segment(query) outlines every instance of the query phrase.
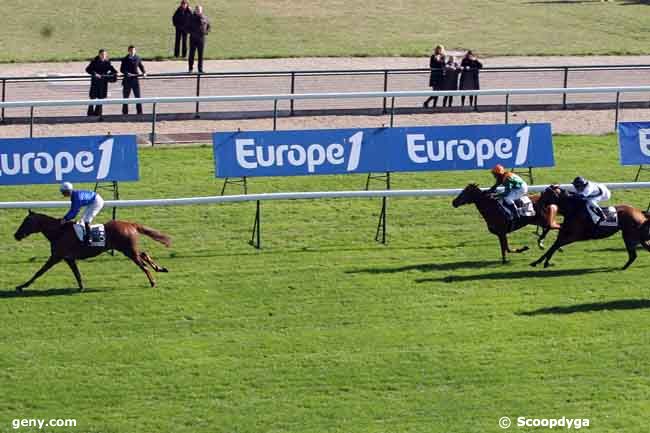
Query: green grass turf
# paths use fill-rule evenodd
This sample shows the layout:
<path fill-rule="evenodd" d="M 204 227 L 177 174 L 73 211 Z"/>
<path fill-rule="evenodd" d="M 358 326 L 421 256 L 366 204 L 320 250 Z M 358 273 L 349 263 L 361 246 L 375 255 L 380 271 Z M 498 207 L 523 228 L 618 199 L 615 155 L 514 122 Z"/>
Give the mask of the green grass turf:
<path fill-rule="evenodd" d="M 483 55 L 545 55 L 648 54 L 650 44 L 648 2 L 625 0 L 608 2 L 592 1 L 441 0 L 434 2 L 419 0 L 385 0 L 354 2 L 332 0 L 229 2 L 222 0 L 207 0 L 202 3 L 215 28 L 207 41 L 206 58 L 296 57 L 307 56 L 428 56 L 434 44 L 441 43 L 453 49 L 473 48 Z M 91 58 L 100 47 L 107 47 L 116 58 L 132 43 L 140 47 L 140 53 L 147 58 L 168 57 L 172 54 L 172 34 L 171 17 L 177 3 L 154 0 L 127 1 L 69 0 L 60 6 L 48 0 L 33 0 L 26 5 L 0 0 L 0 9 L 8 13 L 0 31 L 0 62 L 79 60 Z"/>
<path fill-rule="evenodd" d="M 264 202 L 262 218 L 263 249 L 257 252 L 248 245 L 255 204 L 243 204 L 119 210 L 119 217 L 138 221 L 169 233 L 175 242 L 169 251 L 147 239 L 144 247 L 172 272 L 158 275 L 159 288 L 149 289 L 145 276 L 125 258 L 105 255 L 79 264 L 89 291 L 78 294 L 69 268 L 59 264 L 19 298 L 12 288 L 30 277 L 48 256 L 47 241 L 37 235 L 18 243 L 11 237 L 25 211 L 0 212 L 0 431 L 11 431 L 12 418 L 77 418 L 78 428 L 42 430 L 82 432 L 300 432 L 498 432 L 500 416 L 590 418 L 592 433 L 646 432 L 649 409 L 650 295 L 647 284 L 650 256 L 645 251 L 627 272 L 617 270 L 627 260 L 621 237 L 568 246 L 551 269 L 532 269 L 527 264 L 540 254 L 536 248 L 501 266 L 497 239 L 487 232 L 474 207 L 451 208 L 451 198 L 390 199 L 389 204 L 389 245 L 383 246 L 372 241 L 381 201 L 376 199 Z M 124 199 L 217 194 L 221 184 L 212 178 L 211 148 L 142 149 L 140 182 L 121 185 Z M 555 137 L 557 168 L 536 170 L 536 183 L 568 182 L 578 173 L 602 181 L 632 181 L 634 169 L 619 166 L 615 136 L 581 137 Z M 362 175 L 251 179 L 251 192 L 360 189 L 366 180 Z M 457 187 L 473 180 L 488 185 L 488 171 L 394 174 L 394 188 Z M 2 187 L 2 201 L 56 199 L 56 186 Z M 613 202 L 647 206 L 648 191 L 615 192 Z M 511 236 L 513 245 L 534 244 L 531 228 Z M 545 431 L 512 427 L 511 431 Z"/>

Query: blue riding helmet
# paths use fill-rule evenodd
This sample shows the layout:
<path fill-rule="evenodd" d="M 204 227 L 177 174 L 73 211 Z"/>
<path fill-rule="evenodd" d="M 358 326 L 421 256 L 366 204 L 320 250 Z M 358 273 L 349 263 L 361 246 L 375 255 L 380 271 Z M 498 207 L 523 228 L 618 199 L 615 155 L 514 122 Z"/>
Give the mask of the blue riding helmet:
<path fill-rule="evenodd" d="M 587 181 L 584 177 L 578 176 L 572 181 L 572 185 L 579 191 L 583 189 L 587 186 Z"/>

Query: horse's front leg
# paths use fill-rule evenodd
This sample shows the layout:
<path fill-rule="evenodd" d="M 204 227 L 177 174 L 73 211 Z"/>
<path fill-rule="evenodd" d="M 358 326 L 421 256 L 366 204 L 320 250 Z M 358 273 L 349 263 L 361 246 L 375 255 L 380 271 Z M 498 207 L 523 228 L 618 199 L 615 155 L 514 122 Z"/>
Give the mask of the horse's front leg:
<path fill-rule="evenodd" d="M 558 212 L 558 206 L 553 204 L 548 206 L 545 210 L 545 214 L 544 217 L 547 228 L 551 230 L 558 230 L 562 227 L 556 220 Z"/>
<path fill-rule="evenodd" d="M 38 278 L 46 272 L 52 267 L 56 264 L 62 260 L 58 257 L 51 256 L 41 268 L 35 274 L 30 280 L 23 284 L 16 287 L 16 291 L 21 292 L 22 290 L 30 285 Z"/>
<path fill-rule="evenodd" d="M 79 290 L 83 292 L 84 289 L 79 269 L 74 259 L 65 259 L 66 263 L 68 264 L 74 275 L 78 284 Z"/>
<path fill-rule="evenodd" d="M 543 227 L 542 232 L 542 233 L 538 235 L 538 239 L 537 242 L 538 246 L 540 249 L 544 249 L 544 240 L 550 230 L 548 227 Z"/>
<path fill-rule="evenodd" d="M 510 248 L 509 243 L 507 236 L 507 234 L 504 234 L 505 244 L 506 251 L 509 253 L 521 253 L 526 251 L 530 248 L 528 246 L 524 246 L 520 248 L 513 250 Z"/>
<path fill-rule="evenodd" d="M 568 239 L 561 231 L 560 234 L 549 250 L 542 255 L 539 259 L 531 263 L 531 266 L 535 266 L 543 261 L 544 261 L 544 266 L 545 268 L 550 266 L 550 260 L 556 251 L 560 250 L 561 247 L 570 243 L 575 240 Z"/>
<path fill-rule="evenodd" d="M 504 233 L 499 233 L 497 235 L 499 239 L 501 251 L 502 259 L 502 264 L 505 264 L 507 260 L 506 258 L 506 254 L 509 250 L 507 235 Z"/>

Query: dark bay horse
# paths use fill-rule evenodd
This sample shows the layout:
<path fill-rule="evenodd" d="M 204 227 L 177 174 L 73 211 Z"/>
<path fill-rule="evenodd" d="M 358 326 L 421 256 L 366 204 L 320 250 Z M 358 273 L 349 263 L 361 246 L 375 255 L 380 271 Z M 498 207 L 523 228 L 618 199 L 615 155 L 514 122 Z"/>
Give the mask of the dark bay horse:
<path fill-rule="evenodd" d="M 515 250 L 511 250 L 508 243 L 507 234 L 528 225 L 537 225 L 544 229 L 538 239 L 538 246 L 543 247 L 542 243 L 549 230 L 561 228 L 555 221 L 558 212 L 558 206 L 549 202 L 547 206 L 542 206 L 538 203 L 541 195 L 529 196 L 534 206 L 536 215 L 531 217 L 519 217 L 517 221 L 516 225 L 511 224 L 507 219 L 500 208 L 500 204 L 489 191 L 482 191 L 477 184 L 470 184 L 452 201 L 452 205 L 456 208 L 463 205 L 470 204 L 475 204 L 479 212 L 487 224 L 488 230 L 499 238 L 502 258 L 502 262 L 506 263 L 506 253 L 519 253 L 529 250 L 527 246 Z"/>
<path fill-rule="evenodd" d="M 34 233 L 41 233 L 50 241 L 51 255 L 47 261 L 29 281 L 16 287 L 19 292 L 30 285 L 53 266 L 61 261 L 65 261 L 71 269 L 77 281 L 80 290 L 84 290 L 81 276 L 76 261 L 94 257 L 108 250 L 115 250 L 119 251 L 132 260 L 147 276 L 152 287 L 156 284 L 147 266 L 148 265 L 157 272 L 168 272 L 166 268 L 161 267 L 145 252 L 140 252 L 138 248 L 139 234 L 143 234 L 168 247 L 172 244 L 169 237 L 155 230 L 138 224 L 122 221 L 111 221 L 105 224 L 106 246 L 102 247 L 87 246 L 77 239 L 72 222 L 62 224 L 60 219 L 53 218 L 46 215 L 30 211 L 14 235 L 15 239 L 19 241 Z"/>
<path fill-rule="evenodd" d="M 584 202 L 577 198 L 570 195 L 555 184 L 544 191 L 540 199 L 541 203 L 552 203 L 558 205 L 561 213 L 566 217 L 560 229 L 557 239 L 545 254 L 531 264 L 532 267 L 544 261 L 544 267 L 550 266 L 550 260 L 553 255 L 560 247 L 574 242 L 586 240 L 607 238 L 622 230 L 622 235 L 628 254 L 628 260 L 622 269 L 627 269 L 637 258 L 636 245 L 641 244 L 646 250 L 650 251 L 650 220 L 644 212 L 629 205 L 622 205 L 614 206 L 618 219 L 618 225 L 597 227 L 586 212 Z"/>

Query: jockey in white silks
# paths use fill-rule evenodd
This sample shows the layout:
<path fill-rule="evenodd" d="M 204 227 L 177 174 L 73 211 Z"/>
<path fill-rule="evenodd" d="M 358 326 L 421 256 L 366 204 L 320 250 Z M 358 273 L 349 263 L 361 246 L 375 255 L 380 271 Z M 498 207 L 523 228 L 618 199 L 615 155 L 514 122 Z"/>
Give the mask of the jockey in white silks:
<path fill-rule="evenodd" d="M 599 201 L 605 201 L 611 199 L 611 192 L 605 185 L 586 180 L 585 178 L 578 176 L 573 180 L 572 184 L 576 191 L 575 195 L 585 201 L 587 208 L 591 210 L 598 215 L 599 221 L 595 224 L 598 224 L 605 219 L 605 215 L 599 205 Z"/>

